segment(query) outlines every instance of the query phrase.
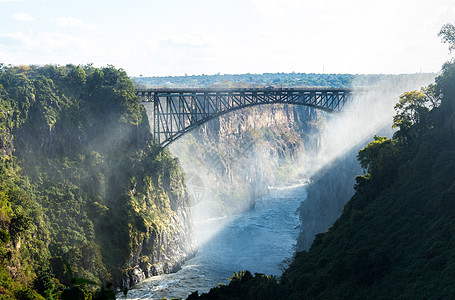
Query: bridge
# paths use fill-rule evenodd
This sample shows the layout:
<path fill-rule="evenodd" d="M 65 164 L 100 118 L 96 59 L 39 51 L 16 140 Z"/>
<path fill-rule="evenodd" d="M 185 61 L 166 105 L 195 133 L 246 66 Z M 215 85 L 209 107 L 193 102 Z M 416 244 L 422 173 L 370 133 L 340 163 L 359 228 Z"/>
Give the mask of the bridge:
<path fill-rule="evenodd" d="M 232 88 L 218 89 L 202 88 L 174 89 L 158 88 L 156 89 L 136 89 L 136 94 L 142 102 L 153 102 L 153 135 L 156 142 L 165 147 L 187 132 L 208 121 L 221 115 L 238 109 L 261 104 L 292 104 L 309 106 L 329 112 L 337 112 L 342 110 L 346 102 L 350 100 L 353 92 L 349 89 L 319 88 Z"/>

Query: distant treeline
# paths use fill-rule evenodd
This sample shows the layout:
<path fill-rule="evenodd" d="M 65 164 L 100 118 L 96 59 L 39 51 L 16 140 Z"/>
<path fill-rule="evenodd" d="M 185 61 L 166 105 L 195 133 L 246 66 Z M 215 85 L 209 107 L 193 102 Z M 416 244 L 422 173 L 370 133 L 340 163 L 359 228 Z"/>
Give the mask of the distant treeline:
<path fill-rule="evenodd" d="M 140 87 L 214 87 L 218 86 L 227 87 L 266 87 L 270 86 L 279 87 L 323 87 L 342 88 L 360 86 L 372 85 L 386 79 L 395 78 L 400 78 L 400 80 L 414 76 L 433 76 L 436 74 L 423 73 L 394 75 L 374 74 L 363 75 L 343 74 L 326 74 L 304 73 L 274 73 L 252 74 L 234 74 L 196 75 L 153 77 L 136 77 L 132 78 L 136 85 Z"/>

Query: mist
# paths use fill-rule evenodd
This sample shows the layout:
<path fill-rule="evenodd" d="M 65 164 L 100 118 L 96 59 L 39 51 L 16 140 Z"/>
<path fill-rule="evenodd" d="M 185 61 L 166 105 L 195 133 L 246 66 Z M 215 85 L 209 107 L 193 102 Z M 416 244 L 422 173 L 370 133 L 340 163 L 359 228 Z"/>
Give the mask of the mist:
<path fill-rule="evenodd" d="M 307 178 L 311 178 L 323 170 L 330 167 L 336 162 L 342 159 L 354 149 L 358 151 L 362 148 L 377 135 L 392 137 L 393 133 L 392 124 L 395 113 L 394 106 L 399 100 L 400 95 L 407 91 L 418 90 L 432 83 L 436 74 L 412 74 L 410 75 L 393 75 L 380 77 L 369 81 L 364 78 L 353 83 L 354 94 L 352 100 L 348 102 L 340 113 L 328 114 L 324 126 L 312 134 L 312 141 L 300 154 L 299 169 L 298 173 Z"/>
<path fill-rule="evenodd" d="M 411 74 L 413 75 L 363 76 L 354 83 L 354 96 L 339 113 L 326 113 L 313 108 L 282 105 L 273 105 L 259 106 L 220 116 L 218 120 L 212 120 L 184 136 L 169 146 L 171 153 L 178 158 L 185 173 L 187 188 L 191 199 L 193 222 L 195 226 L 195 236 L 200 245 L 211 239 L 225 226 L 234 220 L 235 216 L 254 207 L 256 199 L 268 195 L 270 187 L 289 186 L 307 182 L 314 182 L 344 160 L 350 161 L 345 163 L 346 175 L 339 169 L 332 185 L 348 185 L 345 198 L 337 201 L 337 205 L 330 204 L 334 210 L 330 221 L 341 212 L 343 206 L 353 192 L 354 173 L 361 171 L 355 157 L 358 151 L 371 141 L 375 135 L 392 136 L 392 121 L 395 113 L 394 106 L 398 101 L 400 95 L 407 91 L 419 89 L 433 82 L 435 74 Z M 306 123 L 293 134 L 292 149 L 281 149 L 281 142 L 259 139 L 253 135 L 259 131 L 269 132 L 278 129 L 291 132 L 297 123 Z M 312 223 L 321 220 L 322 227 L 327 226 L 324 217 L 314 215 Z M 152 113 L 150 104 L 145 104 L 150 119 Z M 265 116 L 270 116 L 271 120 L 264 121 Z M 306 135 L 301 132 L 307 130 Z M 214 223 L 218 226 L 208 225 Z"/>
<path fill-rule="evenodd" d="M 340 216 L 346 203 L 350 200 L 354 192 L 355 177 L 363 172 L 356 157 L 360 149 L 364 148 L 373 139 L 374 135 L 392 137 L 394 130 L 392 129 L 393 117 L 395 113 L 394 106 L 398 101 L 400 95 L 407 91 L 416 90 L 433 82 L 435 75 L 429 74 L 390 76 L 385 80 L 370 82 L 366 86 L 365 82 L 356 82 L 355 95 L 352 100 L 340 114 L 329 115 L 324 126 L 317 132 L 312 135 L 317 142 L 313 142 L 301 155 L 299 165 L 302 173 L 310 179 L 310 184 L 307 188 L 308 195 L 299 208 L 301 224 L 301 231 L 298 239 L 297 250 L 308 250 L 313 242 L 315 235 L 326 231 Z"/>
<path fill-rule="evenodd" d="M 326 231 L 340 215 L 344 206 L 354 192 L 355 177 L 363 172 L 356 158 L 359 150 L 369 143 L 375 135 L 392 137 L 393 133 L 392 125 L 395 105 L 405 91 L 417 90 L 433 82 L 435 74 L 415 74 L 411 75 L 363 77 L 354 84 L 354 95 L 341 113 L 327 113 L 320 110 L 304 106 L 280 105 L 261 105 L 223 115 L 204 124 L 179 139 L 168 147 L 173 156 L 177 157 L 184 172 L 188 193 L 192 201 L 193 234 L 198 244 L 199 250 L 195 257 L 187 261 L 181 271 L 162 278 L 156 283 L 167 287 L 157 293 L 163 297 L 186 296 L 188 290 L 208 291 L 211 287 L 241 269 L 280 275 L 279 266 L 297 251 L 310 248 L 316 234 Z M 144 295 L 149 293 L 147 288 L 137 294 Z"/>

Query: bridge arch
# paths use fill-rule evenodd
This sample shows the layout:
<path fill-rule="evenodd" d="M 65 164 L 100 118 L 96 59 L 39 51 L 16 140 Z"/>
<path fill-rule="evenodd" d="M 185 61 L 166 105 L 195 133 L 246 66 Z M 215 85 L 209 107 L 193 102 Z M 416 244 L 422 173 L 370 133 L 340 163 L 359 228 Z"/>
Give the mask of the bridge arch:
<path fill-rule="evenodd" d="M 315 88 L 253 88 L 241 89 L 137 89 L 136 94 L 142 102 L 153 102 L 152 118 L 153 122 L 153 134 L 155 141 L 163 147 L 165 147 L 189 131 L 212 119 L 236 110 L 252 106 L 266 104 L 292 104 L 309 106 L 329 112 L 337 112 L 342 110 L 346 102 L 351 99 L 352 93 L 351 89 Z"/>

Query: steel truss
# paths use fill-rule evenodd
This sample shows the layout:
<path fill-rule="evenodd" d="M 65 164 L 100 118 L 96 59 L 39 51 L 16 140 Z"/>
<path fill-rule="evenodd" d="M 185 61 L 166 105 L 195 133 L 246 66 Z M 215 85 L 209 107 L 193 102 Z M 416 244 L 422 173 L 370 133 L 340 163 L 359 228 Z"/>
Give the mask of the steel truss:
<path fill-rule="evenodd" d="M 246 107 L 263 104 L 293 104 L 309 106 L 329 112 L 337 112 L 343 109 L 346 102 L 350 100 L 352 93 L 350 89 L 331 89 L 301 88 L 297 89 L 287 88 L 267 88 L 263 89 L 225 89 L 221 90 L 211 89 L 137 89 L 136 93 L 142 102 L 153 102 L 153 134 L 156 142 L 165 147 L 187 132 L 204 123 L 223 114 Z"/>

